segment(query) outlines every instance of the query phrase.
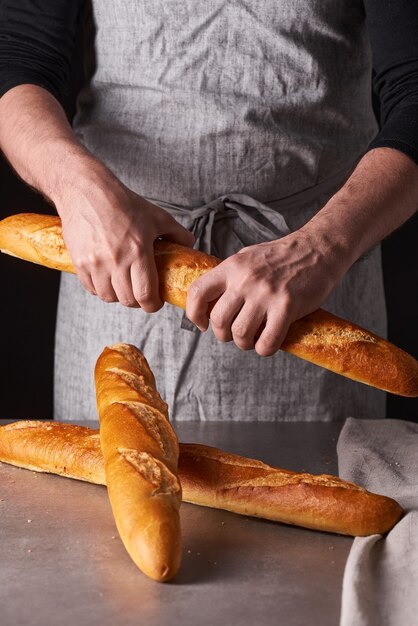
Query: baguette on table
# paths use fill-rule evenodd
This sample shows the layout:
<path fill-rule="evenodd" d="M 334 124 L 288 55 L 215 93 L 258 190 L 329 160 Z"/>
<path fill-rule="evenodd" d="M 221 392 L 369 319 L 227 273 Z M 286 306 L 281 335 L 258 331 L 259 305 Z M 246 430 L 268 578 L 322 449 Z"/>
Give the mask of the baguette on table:
<path fill-rule="evenodd" d="M 168 420 L 168 409 L 156 390 L 154 377 L 145 358 L 137 348 L 128 344 L 116 344 L 104 349 L 97 361 L 95 371 L 96 396 L 100 423 L 100 444 L 104 459 L 104 469 L 109 498 L 118 531 L 124 545 L 132 559 L 143 572 L 156 581 L 169 581 L 178 571 L 181 559 L 181 535 L 179 510 L 181 502 L 181 488 L 177 471 L 179 451 L 178 440 Z"/>
<path fill-rule="evenodd" d="M 356 381 L 364 383 L 394 394 L 410 397 L 418 397 L 418 361 L 406 352 L 371 332 L 320 309 L 292 323 L 280 349 L 327 369 Z M 0 251 L 41 265 L 67 272 L 76 273 L 62 237 L 60 217 L 34 214 L 17 214 L 0 221 Z M 157 240 L 154 247 L 162 300 L 185 309 L 188 289 L 191 283 L 220 262 L 217 258 L 173 243 Z"/>
<path fill-rule="evenodd" d="M 260 461 L 247 458 L 204 445 L 180 443 L 179 473 L 184 501 L 250 516 L 258 517 L 317 530 L 356 536 L 385 533 L 392 528 L 403 515 L 403 510 L 393 499 L 371 493 L 356 485 L 332 476 L 292 472 L 268 465 Z M 46 472 L 99 484 L 106 484 L 103 456 L 101 451 L 99 430 L 59 422 L 19 421 L 0 428 L 0 461 L 35 471 Z"/>

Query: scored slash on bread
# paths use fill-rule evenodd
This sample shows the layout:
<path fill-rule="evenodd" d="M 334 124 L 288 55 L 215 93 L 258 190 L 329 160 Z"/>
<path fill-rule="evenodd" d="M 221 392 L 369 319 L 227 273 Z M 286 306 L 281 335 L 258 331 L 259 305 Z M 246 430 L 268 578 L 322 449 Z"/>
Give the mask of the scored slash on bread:
<path fill-rule="evenodd" d="M 409 397 L 418 397 L 418 361 L 412 356 L 371 332 L 320 309 L 294 322 L 290 327 L 281 349 L 294 355 L 353 380 L 370 385 L 388 392 Z M 34 214 L 18 214 L 0 221 L 0 251 L 39 264 L 65 272 L 76 273 L 62 237 L 60 217 Z M 187 292 L 192 282 L 221 262 L 218 258 L 173 243 L 157 240 L 154 246 L 155 257 L 162 299 L 184 309 L 186 305 Z"/>
<path fill-rule="evenodd" d="M 332 476 L 292 472 L 205 445 L 181 443 L 178 470 L 184 501 L 250 516 L 254 516 L 318 530 L 357 536 L 386 533 L 402 517 L 403 511 L 393 499 L 371 493 L 359 486 Z M 0 427 L 0 461 L 37 471 L 46 472 L 99 484 L 106 484 L 103 455 L 100 448 L 99 431 L 80 426 L 57 422 L 22 421 Z"/>

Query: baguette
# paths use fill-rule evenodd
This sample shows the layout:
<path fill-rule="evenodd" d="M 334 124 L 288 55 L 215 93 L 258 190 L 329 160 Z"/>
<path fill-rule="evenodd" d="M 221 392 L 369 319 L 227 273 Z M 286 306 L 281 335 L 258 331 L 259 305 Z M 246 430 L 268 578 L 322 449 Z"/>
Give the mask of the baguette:
<path fill-rule="evenodd" d="M 320 309 L 292 324 L 281 347 L 285 351 L 350 379 L 367 384 L 391 393 L 408 397 L 418 397 L 418 361 L 412 356 L 380 337 L 356 325 Z M 62 238 L 60 218 L 54 216 L 22 214 L 8 217 L 0 222 L 0 250 L 8 254 L 66 272 L 75 272 Z M 220 261 L 214 257 L 173 243 L 157 240 L 155 244 L 155 259 L 159 277 L 161 296 L 165 301 L 185 309 L 188 289 L 192 282 L 207 271 L 214 268 Z"/>
<path fill-rule="evenodd" d="M 237 513 L 334 533 L 358 536 L 384 533 L 391 529 L 403 514 L 401 507 L 391 498 L 373 494 L 356 485 L 332 476 L 291 472 L 211 447 L 197 444 L 180 444 L 179 471 L 184 501 Z M 100 447 L 99 430 L 57 422 L 20 421 L 0 428 L 0 461 L 36 471 L 47 472 L 99 484 L 106 484 L 103 457 Z"/>
<path fill-rule="evenodd" d="M 100 443 L 104 459 L 104 466 L 109 498 L 120 536 L 131 558 L 144 573 L 155 580 L 162 581 L 170 580 L 178 571 L 181 558 L 181 539 L 179 509 L 181 501 L 181 489 L 177 474 L 179 449 L 177 438 L 168 420 L 167 406 L 156 391 L 154 377 L 143 355 L 133 346 L 126 344 L 116 344 L 102 352 L 96 364 L 95 377 L 98 410 L 100 422 Z"/>

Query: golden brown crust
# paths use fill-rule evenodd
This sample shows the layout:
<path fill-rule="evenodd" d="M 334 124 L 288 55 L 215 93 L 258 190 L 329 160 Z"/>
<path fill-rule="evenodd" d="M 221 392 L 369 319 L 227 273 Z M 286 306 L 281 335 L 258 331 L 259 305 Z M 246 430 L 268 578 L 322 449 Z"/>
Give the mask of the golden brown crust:
<path fill-rule="evenodd" d="M 180 444 L 179 475 L 183 491 L 183 500 L 192 503 L 324 531 L 363 536 L 371 534 L 388 532 L 404 513 L 400 506 L 392 499 L 371 493 L 356 485 L 328 475 L 315 476 L 307 473 L 297 473 L 270 466 L 260 461 L 231 454 L 215 448 L 197 444 Z M 0 461 L 39 471 L 46 471 L 105 485 L 104 464 L 99 442 L 99 431 L 57 422 L 19 422 L 0 428 Z"/>
<path fill-rule="evenodd" d="M 62 237 L 61 221 L 59 217 L 39 214 L 16 214 L 8 217 L 0 221 L 0 251 L 4 253 L 54 269 L 70 273 L 76 273 Z M 207 271 L 217 265 L 220 261 L 214 257 L 205 254 L 168 241 L 157 240 L 154 245 L 155 259 L 159 277 L 161 297 L 167 302 L 185 309 L 188 288 L 193 281 Z"/>
<path fill-rule="evenodd" d="M 192 282 L 220 263 L 220 260 L 201 252 L 174 243 L 158 240 L 154 243 L 155 261 L 159 277 L 160 291 L 161 298 L 165 301 L 184 309 L 186 308 L 187 292 Z"/>
<path fill-rule="evenodd" d="M 8 217 L 0 221 L 0 251 L 22 259 L 54 269 L 71 273 L 76 273 L 62 237 L 61 221 L 59 217 L 55 216 L 36 214 L 16 214 Z"/>
<path fill-rule="evenodd" d="M 418 362 L 415 358 L 378 336 L 325 311 L 318 310 L 292 324 L 281 349 L 346 377 L 395 394 L 411 397 L 418 397 Z M 63 271 L 75 272 L 62 239 L 59 217 L 31 214 L 23 214 L 9 217 L 0 222 L 0 249 L 6 253 Z M 188 289 L 193 281 L 207 271 L 214 268 L 220 261 L 214 257 L 173 243 L 159 240 L 155 242 L 155 258 L 159 276 L 161 296 L 167 302 L 185 308 Z"/>
<path fill-rule="evenodd" d="M 387 532 L 399 520 L 403 513 L 401 507 L 392 499 L 371 493 L 356 485 L 332 476 L 297 473 L 270 466 L 258 461 L 223 452 L 212 447 L 182 444 L 179 469 L 185 500 L 203 505 L 229 510 L 234 512 L 268 519 L 318 530 L 358 536 Z"/>
<path fill-rule="evenodd" d="M 58 422 L 23 420 L 0 427 L 0 461 L 39 472 L 47 472 L 98 484 L 106 485 L 103 457 L 100 446 L 100 439 L 99 430 Z"/>
<path fill-rule="evenodd" d="M 138 349 L 127 344 L 116 344 L 102 352 L 96 364 L 95 375 L 97 401 L 100 424 L 100 442 L 105 464 L 105 473 L 109 496 L 118 531 L 130 556 L 142 571 L 155 580 L 164 581 L 171 579 L 179 570 L 181 556 L 181 539 L 179 510 L 181 499 L 181 489 L 177 474 L 179 448 L 177 438 L 168 420 L 167 406 L 156 391 L 154 378 L 145 359 Z"/>
<path fill-rule="evenodd" d="M 378 336 L 352 323 L 320 309 L 292 324 L 282 346 L 285 351 L 349 378 L 395 394 L 412 397 L 418 396 L 418 361 L 409 354 Z"/>

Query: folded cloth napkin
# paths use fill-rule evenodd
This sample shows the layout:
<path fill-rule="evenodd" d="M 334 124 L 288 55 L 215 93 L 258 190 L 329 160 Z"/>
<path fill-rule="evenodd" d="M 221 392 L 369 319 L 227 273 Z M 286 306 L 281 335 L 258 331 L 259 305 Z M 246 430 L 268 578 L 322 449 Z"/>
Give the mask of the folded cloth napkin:
<path fill-rule="evenodd" d="M 355 539 L 348 558 L 343 579 L 342 605 L 340 626 L 409 626 L 418 625 L 418 424 L 397 420 L 361 420 L 348 418 L 342 430 L 337 445 L 339 473 L 342 478 L 355 482 L 369 490 L 396 499 L 407 513 L 401 520 L 386 536 L 378 535 Z"/>

